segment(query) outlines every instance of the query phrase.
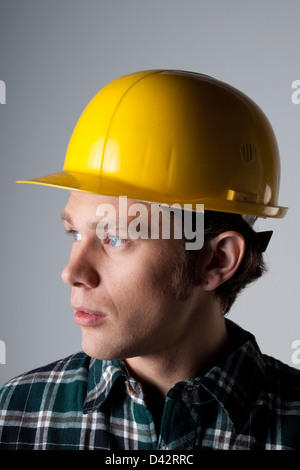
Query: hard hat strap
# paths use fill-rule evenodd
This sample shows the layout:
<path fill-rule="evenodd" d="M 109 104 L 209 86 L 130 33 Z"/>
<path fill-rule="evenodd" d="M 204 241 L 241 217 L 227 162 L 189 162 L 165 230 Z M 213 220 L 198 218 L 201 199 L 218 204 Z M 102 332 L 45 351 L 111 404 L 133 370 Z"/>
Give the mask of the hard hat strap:
<path fill-rule="evenodd" d="M 273 233 L 273 231 L 264 231 L 262 232 L 257 232 L 256 235 L 257 244 L 261 252 L 264 252 L 267 248 Z"/>

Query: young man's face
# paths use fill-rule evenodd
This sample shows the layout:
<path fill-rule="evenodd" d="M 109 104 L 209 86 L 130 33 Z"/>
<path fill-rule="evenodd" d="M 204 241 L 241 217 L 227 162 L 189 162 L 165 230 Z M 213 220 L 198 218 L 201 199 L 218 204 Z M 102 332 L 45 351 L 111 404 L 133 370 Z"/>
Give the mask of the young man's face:
<path fill-rule="evenodd" d="M 100 239 L 97 234 L 96 227 L 100 219 L 96 214 L 98 206 L 105 203 L 113 204 L 118 217 L 119 199 L 76 192 L 72 192 L 68 203 L 62 214 L 62 221 L 74 239 L 69 263 L 63 271 L 62 276 L 63 280 L 72 287 L 71 303 L 75 313 L 75 321 L 82 329 L 83 338 L 82 343 L 83 350 L 90 356 L 102 359 L 124 359 L 130 357 L 152 355 L 175 347 L 193 326 L 193 315 L 199 315 L 193 290 L 184 299 L 176 286 L 186 291 L 187 285 L 183 286 L 185 277 L 180 274 L 183 256 L 183 240 L 151 239 L 121 239 L 112 234 L 110 238 Z M 129 206 L 135 202 L 127 200 Z"/>

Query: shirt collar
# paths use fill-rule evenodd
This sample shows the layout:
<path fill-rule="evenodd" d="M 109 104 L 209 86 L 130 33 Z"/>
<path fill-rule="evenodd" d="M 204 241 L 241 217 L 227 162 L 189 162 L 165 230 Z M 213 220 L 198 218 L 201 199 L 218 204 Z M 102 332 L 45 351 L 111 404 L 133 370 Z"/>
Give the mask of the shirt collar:
<path fill-rule="evenodd" d="M 87 391 L 86 399 L 84 405 L 83 412 L 86 413 L 94 410 L 100 407 L 107 398 L 117 382 L 127 377 L 127 373 L 125 365 L 119 361 L 110 361 L 100 360 L 92 358 L 90 362 L 88 378 Z"/>
<path fill-rule="evenodd" d="M 226 318 L 226 325 L 231 343 L 230 353 L 220 360 L 201 376 L 191 380 L 178 383 L 174 385 L 168 395 L 172 396 L 172 391 L 183 389 L 192 391 L 186 399 L 193 397 L 195 401 L 197 396 L 196 389 L 201 394 L 201 389 L 207 392 L 218 401 L 227 413 L 236 431 L 241 430 L 246 423 L 258 395 L 264 375 L 265 364 L 261 353 L 253 335 L 243 329 Z M 110 395 L 116 384 L 122 382 L 126 384 L 128 392 L 136 402 L 142 403 L 143 399 L 141 387 L 128 373 L 125 364 L 120 361 L 103 361 L 96 359 L 91 359 L 90 364 L 86 399 L 84 405 L 84 413 L 92 411 L 101 407 Z"/>
<path fill-rule="evenodd" d="M 240 432 L 247 422 L 262 387 L 265 375 L 265 362 L 260 350 L 253 335 L 243 329 L 231 321 L 226 320 L 226 325 L 232 346 L 230 354 L 209 370 L 205 375 L 200 378 L 200 383 L 221 405 L 225 410 L 231 420 L 236 432 Z"/>

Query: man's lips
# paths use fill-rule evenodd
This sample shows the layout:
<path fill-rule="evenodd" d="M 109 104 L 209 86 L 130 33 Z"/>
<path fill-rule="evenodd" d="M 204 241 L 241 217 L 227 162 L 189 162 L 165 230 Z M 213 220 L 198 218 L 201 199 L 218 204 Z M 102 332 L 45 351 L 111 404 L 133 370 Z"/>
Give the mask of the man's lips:
<path fill-rule="evenodd" d="M 80 326 L 88 327 L 97 326 L 101 324 L 106 320 L 107 316 L 107 315 L 99 311 L 93 310 L 90 309 L 84 306 L 72 306 L 73 309 L 75 313 L 75 318 L 74 316 L 75 323 L 79 325 Z"/>
<path fill-rule="evenodd" d="M 72 307 L 75 312 L 83 312 L 83 313 L 99 315 L 105 316 L 107 315 L 103 312 L 99 310 L 91 309 L 89 307 L 82 305 L 78 305 L 72 304 Z"/>

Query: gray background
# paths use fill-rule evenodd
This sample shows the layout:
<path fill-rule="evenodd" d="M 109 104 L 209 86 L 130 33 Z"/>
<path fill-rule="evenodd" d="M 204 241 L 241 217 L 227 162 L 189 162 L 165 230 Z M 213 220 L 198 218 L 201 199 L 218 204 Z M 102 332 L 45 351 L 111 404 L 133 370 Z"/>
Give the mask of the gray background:
<path fill-rule="evenodd" d="M 69 288 L 62 283 L 60 273 L 68 259 L 70 246 L 59 220 L 59 214 L 68 199 L 68 191 L 28 185 L 15 185 L 14 180 L 47 174 L 62 169 L 68 141 L 81 112 L 92 97 L 108 82 L 119 76 L 133 71 L 152 68 L 172 68 L 192 70 L 214 76 L 239 88 L 255 100 L 267 114 L 277 135 L 282 157 L 282 179 L 280 203 L 291 208 L 284 220 L 261 220 L 259 229 L 273 229 L 275 233 L 267 255 L 269 273 L 259 282 L 246 290 L 234 307 L 229 317 L 254 333 L 263 351 L 292 365 L 292 341 L 300 339 L 299 294 L 299 190 L 300 106 L 291 102 L 291 82 L 300 78 L 299 58 L 300 32 L 300 4 L 299 0 L 122 0 L 0 0 L 0 79 L 6 82 L 6 104 L 0 105 L 1 285 L 0 339 L 6 343 L 6 365 L 0 365 L 0 384 L 17 374 L 76 352 L 81 348 L 80 329 L 73 322 Z"/>

